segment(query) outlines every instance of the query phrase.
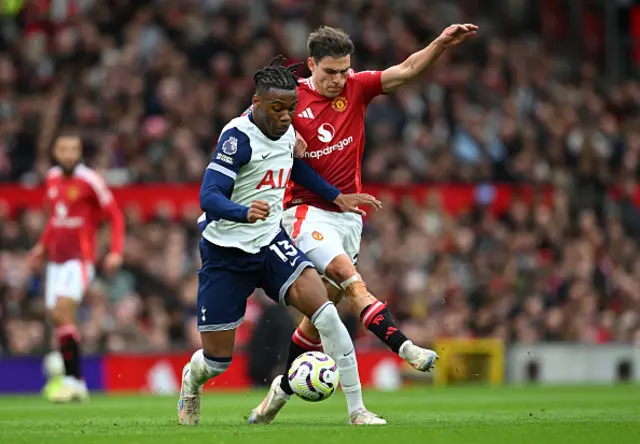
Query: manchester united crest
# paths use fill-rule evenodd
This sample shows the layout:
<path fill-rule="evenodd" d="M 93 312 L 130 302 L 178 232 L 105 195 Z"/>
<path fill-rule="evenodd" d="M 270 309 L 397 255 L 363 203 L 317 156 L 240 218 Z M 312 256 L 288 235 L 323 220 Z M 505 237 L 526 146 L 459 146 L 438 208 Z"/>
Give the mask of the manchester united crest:
<path fill-rule="evenodd" d="M 316 231 L 313 231 L 312 234 L 313 239 L 318 240 L 316 241 L 321 241 L 325 238 L 323 236 L 320 232 Z"/>
<path fill-rule="evenodd" d="M 67 196 L 70 201 L 73 201 L 77 199 L 79 195 L 79 191 L 77 187 L 74 185 L 73 185 L 69 187 L 67 191 Z"/>
<path fill-rule="evenodd" d="M 346 109 L 348 105 L 348 101 L 346 97 L 340 96 L 338 97 L 337 97 L 333 100 L 332 105 L 333 109 L 338 112 L 344 112 Z"/>

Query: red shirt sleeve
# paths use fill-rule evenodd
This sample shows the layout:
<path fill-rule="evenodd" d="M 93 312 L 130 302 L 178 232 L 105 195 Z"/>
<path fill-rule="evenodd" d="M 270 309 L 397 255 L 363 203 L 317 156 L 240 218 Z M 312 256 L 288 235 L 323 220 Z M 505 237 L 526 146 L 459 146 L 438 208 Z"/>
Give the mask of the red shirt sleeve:
<path fill-rule="evenodd" d="M 124 245 L 125 231 L 125 224 L 123 215 L 115 200 L 111 191 L 102 177 L 95 173 L 90 175 L 89 184 L 94 192 L 99 205 L 110 221 L 111 237 L 111 246 L 110 251 L 113 253 L 122 254 Z"/>
<path fill-rule="evenodd" d="M 360 87 L 365 105 L 367 105 L 377 96 L 384 94 L 381 81 L 382 71 L 366 71 L 358 72 L 350 71 L 349 76 L 354 80 L 355 80 Z"/>
<path fill-rule="evenodd" d="M 111 245 L 110 252 L 122 255 L 123 251 L 125 234 L 125 224 L 123 215 L 115 200 L 113 198 L 103 209 L 107 215 L 110 221 L 111 235 Z"/>
<path fill-rule="evenodd" d="M 46 221 L 40 236 L 38 243 L 42 245 L 47 249 L 51 236 L 51 232 L 53 213 L 50 207 L 49 201 L 47 196 L 49 196 L 50 181 L 46 179 L 44 185 L 45 191 L 45 195 L 44 208 L 46 216 Z"/>

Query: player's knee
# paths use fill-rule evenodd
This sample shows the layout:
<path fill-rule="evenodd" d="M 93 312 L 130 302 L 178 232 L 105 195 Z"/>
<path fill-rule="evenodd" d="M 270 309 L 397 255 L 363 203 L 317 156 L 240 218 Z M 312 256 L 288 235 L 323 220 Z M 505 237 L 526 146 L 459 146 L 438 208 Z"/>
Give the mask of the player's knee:
<path fill-rule="evenodd" d="M 314 303 L 320 305 L 328 300 L 327 294 L 321 278 L 315 269 L 307 267 L 300 275 L 291 286 L 289 290 L 289 297 L 292 304 L 296 301 L 300 301 L 302 299 L 312 304 Z"/>
<path fill-rule="evenodd" d="M 75 319 L 74 306 L 68 303 L 66 298 L 59 298 L 54 306 L 51 310 L 51 316 L 53 323 L 57 326 L 66 325 L 75 323 Z"/>
<path fill-rule="evenodd" d="M 209 331 L 201 332 L 200 337 L 201 335 L 202 347 L 204 356 L 217 357 L 229 357 L 233 355 L 235 340 L 235 330 L 224 330 L 220 331 Z"/>
<path fill-rule="evenodd" d="M 356 274 L 356 270 L 350 258 L 345 254 L 341 254 L 333 259 L 327 266 L 325 270 L 325 274 L 337 283 L 341 283 L 347 280 Z"/>
<path fill-rule="evenodd" d="M 327 280 L 323 280 L 324 285 L 328 295 L 329 300 L 335 304 L 337 304 L 341 301 L 345 294 L 343 289 L 337 287 Z"/>
<path fill-rule="evenodd" d="M 321 335 L 326 336 L 338 330 L 343 325 L 336 308 L 332 302 L 327 302 L 321 307 L 316 312 L 311 319 L 311 323 L 315 326 Z"/>

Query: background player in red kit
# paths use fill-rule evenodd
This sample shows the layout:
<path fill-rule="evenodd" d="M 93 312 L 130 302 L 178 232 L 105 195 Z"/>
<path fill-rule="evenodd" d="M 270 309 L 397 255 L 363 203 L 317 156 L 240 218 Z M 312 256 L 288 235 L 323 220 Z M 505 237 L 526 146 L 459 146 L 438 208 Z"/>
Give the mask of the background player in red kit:
<path fill-rule="evenodd" d="M 298 90 L 299 100 L 293 123 L 295 129 L 308 145 L 304 158 L 325 180 L 345 193 L 361 193 L 361 161 L 364 149 L 364 119 L 366 107 L 375 96 L 393 91 L 424 73 L 448 47 L 457 45 L 476 34 L 477 26 L 470 24 L 457 24 L 448 27 L 427 47 L 411 55 L 402 63 L 381 71 L 354 72 L 351 68 L 351 55 L 354 51 L 354 44 L 344 31 L 323 26 L 310 35 L 307 44 L 309 55 L 308 64 L 313 76 L 301 80 Z M 345 296 L 364 326 L 419 371 L 430 371 L 438 357 L 434 351 L 415 346 L 399 329 L 386 306 L 369 293 L 355 267 L 359 251 L 362 226 L 361 215 L 341 213 L 338 208 L 293 183 L 282 223 L 297 245 L 332 284 L 329 293 L 334 301 Z M 278 376 L 264 402 L 252 414 L 264 416 L 264 423 L 271 421 L 292 393 L 286 377 Z M 293 360 L 306 351 L 321 348 L 319 335 L 308 319 L 304 319 L 294 334 L 290 345 L 287 370 Z M 352 424 L 382 424 L 387 423 L 364 409 L 361 392 L 355 392 L 347 396 Z"/>
<path fill-rule="evenodd" d="M 64 360 L 65 376 L 62 380 L 49 382 L 45 393 L 51 400 L 59 402 L 86 399 L 88 392 L 81 375 L 79 335 L 75 320 L 77 307 L 95 272 L 94 264 L 96 259 L 95 240 L 97 228 L 106 214 L 111 224 L 111 251 L 104 260 L 104 268 L 108 274 L 121 266 L 125 227 L 123 217 L 106 183 L 98 173 L 81 163 L 82 147 L 80 137 L 73 135 L 62 135 L 56 140 L 53 151 L 53 157 L 58 164 L 49 171 L 45 182 L 46 202 L 50 215 L 38 243 L 32 250 L 31 257 L 33 266 L 38 266 L 46 254 L 47 258 L 45 293 L 46 306 L 54 325 L 60 351 Z"/>

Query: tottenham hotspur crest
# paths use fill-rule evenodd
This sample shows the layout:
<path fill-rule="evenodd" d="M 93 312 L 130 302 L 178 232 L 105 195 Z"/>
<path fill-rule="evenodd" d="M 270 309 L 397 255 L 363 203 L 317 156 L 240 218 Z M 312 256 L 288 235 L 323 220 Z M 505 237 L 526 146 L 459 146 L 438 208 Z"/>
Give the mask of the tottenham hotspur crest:
<path fill-rule="evenodd" d="M 227 154 L 228 155 L 233 155 L 237 152 L 238 144 L 238 139 L 232 136 L 223 143 L 222 148 L 223 153 Z"/>

